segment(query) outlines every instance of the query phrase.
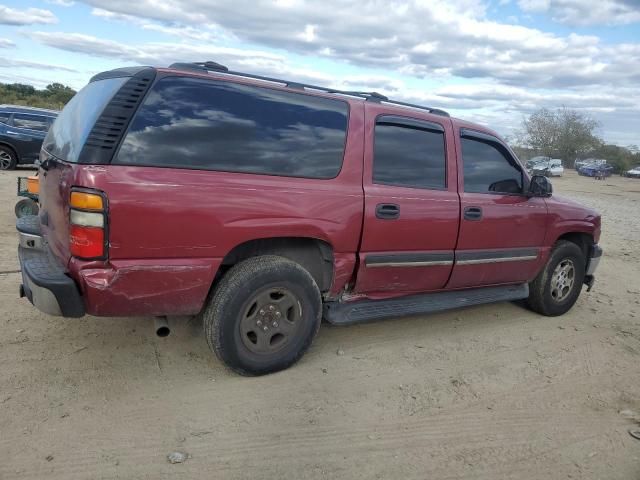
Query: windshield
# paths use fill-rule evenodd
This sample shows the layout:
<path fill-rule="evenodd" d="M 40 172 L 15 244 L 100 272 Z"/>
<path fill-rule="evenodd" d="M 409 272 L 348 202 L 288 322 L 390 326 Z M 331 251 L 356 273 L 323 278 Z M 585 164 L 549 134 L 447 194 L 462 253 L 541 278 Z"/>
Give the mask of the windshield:
<path fill-rule="evenodd" d="M 90 83 L 76 94 L 60 113 L 50 129 L 43 143 L 43 147 L 48 153 L 68 162 L 77 162 L 85 142 L 97 119 L 111 99 L 128 79 L 128 77 L 120 77 L 101 80 Z"/>

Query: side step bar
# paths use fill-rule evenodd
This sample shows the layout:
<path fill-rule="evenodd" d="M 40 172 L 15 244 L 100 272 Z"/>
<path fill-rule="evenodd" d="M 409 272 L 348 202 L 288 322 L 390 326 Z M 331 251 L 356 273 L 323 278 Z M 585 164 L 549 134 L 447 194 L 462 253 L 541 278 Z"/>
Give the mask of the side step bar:
<path fill-rule="evenodd" d="M 329 302 L 324 305 L 324 318 L 329 322 L 336 325 L 348 325 L 368 322 L 390 318 L 430 313 L 470 306 L 496 302 L 520 300 L 528 297 L 529 293 L 528 284 L 524 284 L 481 288 L 414 295 L 385 300 L 365 300 L 349 302 Z"/>

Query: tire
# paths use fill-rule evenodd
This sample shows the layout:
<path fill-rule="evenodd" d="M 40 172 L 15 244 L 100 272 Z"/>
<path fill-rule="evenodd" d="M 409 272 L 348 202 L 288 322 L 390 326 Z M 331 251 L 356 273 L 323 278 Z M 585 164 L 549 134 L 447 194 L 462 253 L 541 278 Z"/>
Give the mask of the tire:
<path fill-rule="evenodd" d="M 242 375 L 252 376 L 267 374 L 288 368 L 300 359 L 312 343 L 321 323 L 322 303 L 319 289 L 312 276 L 297 263 L 279 256 L 267 255 L 247 259 L 232 267 L 223 277 L 202 313 L 205 336 L 209 346 L 220 360 L 231 369 Z"/>
<path fill-rule="evenodd" d="M 14 170 L 17 164 L 17 158 L 13 150 L 5 146 L 0 145 L 0 170 Z"/>
<path fill-rule="evenodd" d="M 574 243 L 562 240 L 557 242 L 544 268 L 530 284 L 530 293 L 527 301 L 529 308 L 538 313 L 547 316 L 559 316 L 569 311 L 578 299 L 583 285 L 585 273 L 585 259 L 583 251 Z M 554 273 L 559 281 L 554 282 Z M 567 273 L 572 269 L 573 274 Z M 572 278 L 572 282 L 569 282 L 568 278 Z M 562 271 L 566 272 L 563 277 Z"/>
<path fill-rule="evenodd" d="M 39 211 L 39 207 L 37 203 L 33 200 L 29 198 L 25 198 L 17 202 L 14 209 L 16 217 L 19 218 L 30 215 L 37 215 Z"/>

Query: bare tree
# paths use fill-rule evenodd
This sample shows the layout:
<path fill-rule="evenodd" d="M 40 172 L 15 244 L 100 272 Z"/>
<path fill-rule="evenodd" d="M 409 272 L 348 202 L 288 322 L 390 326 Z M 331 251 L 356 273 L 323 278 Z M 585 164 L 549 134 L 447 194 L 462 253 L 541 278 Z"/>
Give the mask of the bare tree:
<path fill-rule="evenodd" d="M 522 139 L 524 144 L 536 150 L 545 156 L 559 158 L 567 162 L 573 162 L 579 155 L 593 150 L 603 143 L 594 133 L 595 129 L 599 126 L 598 122 L 587 116 L 574 110 L 564 108 L 553 111 L 544 108 L 535 112 L 528 118 L 523 120 L 523 126 Z"/>

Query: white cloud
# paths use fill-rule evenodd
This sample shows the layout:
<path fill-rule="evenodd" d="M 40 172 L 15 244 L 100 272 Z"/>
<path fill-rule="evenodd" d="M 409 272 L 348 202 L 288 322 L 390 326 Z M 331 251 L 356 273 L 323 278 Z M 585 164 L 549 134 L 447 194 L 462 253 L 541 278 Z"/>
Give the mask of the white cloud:
<path fill-rule="evenodd" d="M 130 63 L 167 65 L 175 61 L 215 60 L 234 69 L 341 88 L 375 90 L 393 97 L 500 120 L 518 124 L 522 114 L 541 106 L 555 108 L 563 105 L 597 111 L 616 109 L 621 112 L 639 110 L 640 86 L 640 40 L 624 44 L 608 43 L 593 35 L 559 34 L 502 21 L 490 20 L 487 0 L 390 0 L 381 8 L 380 3 L 371 1 L 327 0 L 318 3 L 299 0 L 175 0 L 169 2 L 154 0 L 78 0 L 93 6 L 93 15 L 111 21 L 127 22 L 135 28 L 159 33 L 172 37 L 160 42 L 129 43 L 72 32 L 32 32 L 31 37 L 46 45 L 68 51 Z M 518 0 L 524 10 L 560 17 L 562 7 L 586 5 L 600 13 L 602 22 L 628 22 L 630 17 L 610 16 L 612 5 L 631 5 L 634 0 Z M 483 87 L 458 91 L 449 89 L 418 90 L 415 78 L 443 84 L 450 78 Z M 305 57 L 307 65 L 316 57 L 333 62 L 331 69 L 304 67 L 289 59 L 292 53 Z M 376 73 L 348 76 L 334 74 L 345 63 Z M 229 39 L 239 45 L 253 45 L 249 49 L 224 47 Z M 586 20 L 594 15 L 588 12 L 582 15 Z M 404 82 L 397 78 L 415 77 Z"/>
<path fill-rule="evenodd" d="M 16 44 L 12 41 L 8 39 L 4 38 L 0 38 L 0 48 L 8 48 L 16 46 L 14 45 Z"/>
<path fill-rule="evenodd" d="M 54 5 L 65 7 L 70 7 L 74 5 L 76 1 L 70 0 L 45 0 L 47 4 L 48 3 Z"/>
<path fill-rule="evenodd" d="M 0 68 L 14 68 L 18 67 L 41 70 L 55 70 L 76 73 L 77 70 L 69 67 L 60 65 L 37 62 L 28 61 L 19 59 L 12 58 L 0 57 Z"/>
<path fill-rule="evenodd" d="M 554 21 L 571 25 L 622 25 L 640 22 L 640 3 L 636 0 L 519 0 L 518 3 L 521 9 L 526 12 L 549 14 Z"/>
<path fill-rule="evenodd" d="M 58 22 L 57 18 L 53 13 L 48 10 L 33 8 L 29 8 L 24 10 L 14 9 L 0 4 L 0 24 L 17 26 L 20 25 L 43 24 L 53 24 Z"/>

